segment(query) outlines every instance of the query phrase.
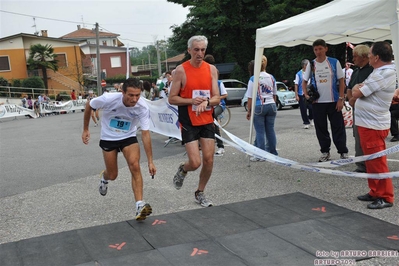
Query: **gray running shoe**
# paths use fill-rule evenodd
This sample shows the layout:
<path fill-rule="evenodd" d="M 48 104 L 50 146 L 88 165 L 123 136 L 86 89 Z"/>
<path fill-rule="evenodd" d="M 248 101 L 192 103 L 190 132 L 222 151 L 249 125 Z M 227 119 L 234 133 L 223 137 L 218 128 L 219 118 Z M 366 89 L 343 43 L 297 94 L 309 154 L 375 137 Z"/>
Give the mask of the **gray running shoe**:
<path fill-rule="evenodd" d="M 182 187 L 184 179 L 187 175 L 187 172 L 183 171 L 183 167 L 185 163 L 183 162 L 179 164 L 178 170 L 173 179 L 173 183 L 175 188 L 179 190 Z"/>
<path fill-rule="evenodd" d="M 145 220 L 147 216 L 149 216 L 152 212 L 152 207 L 147 203 L 143 202 L 143 203 L 139 205 L 136 211 L 136 214 L 135 219 L 139 221 L 144 220 Z"/>
<path fill-rule="evenodd" d="M 340 158 L 341 159 L 348 159 L 349 157 L 348 158 L 348 153 L 341 153 Z"/>
<path fill-rule="evenodd" d="M 319 157 L 319 162 L 324 162 L 328 161 L 330 157 L 330 153 L 328 152 L 323 152 L 320 158 Z"/>
<path fill-rule="evenodd" d="M 204 194 L 204 192 L 200 191 L 201 192 L 196 192 L 195 195 L 195 201 L 199 204 L 204 207 L 209 207 L 213 206 L 213 204 L 211 200 L 207 199 L 206 198 Z"/>
<path fill-rule="evenodd" d="M 99 187 L 99 193 L 103 196 L 105 196 L 107 193 L 108 183 L 109 182 L 102 179 L 103 177 L 104 172 L 103 170 L 100 174 L 100 179 L 101 177 Z"/>

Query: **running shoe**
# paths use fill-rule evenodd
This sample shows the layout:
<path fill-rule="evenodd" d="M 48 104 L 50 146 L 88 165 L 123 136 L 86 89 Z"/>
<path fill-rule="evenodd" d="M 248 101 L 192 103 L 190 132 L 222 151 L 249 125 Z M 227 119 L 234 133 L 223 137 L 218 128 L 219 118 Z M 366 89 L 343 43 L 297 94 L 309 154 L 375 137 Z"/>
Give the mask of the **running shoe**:
<path fill-rule="evenodd" d="M 348 159 L 348 153 L 341 153 L 340 155 L 340 159 Z"/>
<path fill-rule="evenodd" d="M 305 129 L 309 129 L 310 127 L 309 123 L 308 125 L 307 123 L 306 126 L 305 124 L 303 128 Z"/>
<path fill-rule="evenodd" d="M 215 156 L 223 156 L 223 155 L 225 152 L 224 148 L 218 148 L 218 149 L 215 154 Z"/>
<path fill-rule="evenodd" d="M 109 182 L 103 179 L 104 173 L 104 172 L 103 170 L 100 174 L 100 177 L 99 192 L 102 196 L 105 196 L 107 193 L 108 183 Z"/>
<path fill-rule="evenodd" d="M 211 200 L 207 199 L 206 198 L 204 194 L 204 192 L 200 191 L 196 192 L 195 193 L 195 201 L 203 207 L 209 207 L 213 206 L 213 204 Z"/>
<path fill-rule="evenodd" d="M 139 205 L 136 210 L 136 214 L 135 219 L 139 221 L 144 220 L 145 220 L 147 216 L 149 216 L 152 212 L 152 208 L 148 203 L 142 202 L 143 203 Z"/>
<path fill-rule="evenodd" d="M 323 152 L 320 158 L 319 157 L 319 162 L 324 162 L 328 161 L 330 157 L 330 153 L 328 152 Z"/>
<path fill-rule="evenodd" d="M 182 187 L 184 179 L 187 175 L 187 171 L 186 173 L 183 169 L 185 163 L 183 162 L 179 164 L 178 170 L 173 179 L 173 183 L 175 188 L 179 190 Z"/>

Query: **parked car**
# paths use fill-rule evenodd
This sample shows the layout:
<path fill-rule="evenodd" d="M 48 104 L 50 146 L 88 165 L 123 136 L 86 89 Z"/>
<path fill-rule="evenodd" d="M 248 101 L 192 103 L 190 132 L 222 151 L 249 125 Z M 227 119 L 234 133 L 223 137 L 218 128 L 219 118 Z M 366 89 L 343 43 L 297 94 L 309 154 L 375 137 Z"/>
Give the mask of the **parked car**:
<path fill-rule="evenodd" d="M 289 91 L 288 87 L 282 82 L 277 81 L 276 83 L 277 87 L 277 94 L 276 105 L 278 110 L 280 110 L 284 107 L 288 106 L 292 106 L 295 109 L 299 107 L 299 104 L 295 97 L 295 92 L 291 91 Z M 241 106 L 245 106 L 244 107 L 246 111 L 248 110 L 247 105 L 248 98 L 247 98 L 245 94 L 241 101 Z"/>
<path fill-rule="evenodd" d="M 247 84 L 235 79 L 223 79 L 222 78 L 221 83 L 222 81 L 226 89 L 228 95 L 226 99 L 228 101 L 226 102 L 236 101 L 240 101 L 244 96 L 246 92 L 247 88 Z"/>

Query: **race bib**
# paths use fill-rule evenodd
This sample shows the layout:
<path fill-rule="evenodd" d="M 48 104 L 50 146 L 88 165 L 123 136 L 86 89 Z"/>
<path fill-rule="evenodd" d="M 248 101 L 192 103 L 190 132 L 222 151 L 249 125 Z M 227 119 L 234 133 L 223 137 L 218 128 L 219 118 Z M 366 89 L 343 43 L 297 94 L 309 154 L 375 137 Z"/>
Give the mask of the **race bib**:
<path fill-rule="evenodd" d="M 121 132 L 126 133 L 129 131 L 131 126 L 131 122 L 120 118 L 119 117 L 115 117 L 110 120 L 110 122 L 109 126 L 112 131 L 117 132 Z"/>
<path fill-rule="evenodd" d="M 197 97 L 201 97 L 206 99 L 210 99 L 210 90 L 193 90 L 192 97 L 193 99 Z M 197 105 L 192 105 L 192 111 L 194 111 L 194 113 L 197 109 Z M 207 106 L 206 109 L 206 111 L 210 111 L 212 108 L 211 106 Z"/>

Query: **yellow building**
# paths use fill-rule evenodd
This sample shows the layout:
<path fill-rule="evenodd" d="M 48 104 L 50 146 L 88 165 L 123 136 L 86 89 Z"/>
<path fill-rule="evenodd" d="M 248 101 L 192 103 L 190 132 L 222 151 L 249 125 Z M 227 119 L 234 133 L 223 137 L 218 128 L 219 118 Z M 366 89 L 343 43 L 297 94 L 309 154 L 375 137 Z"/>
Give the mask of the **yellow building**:
<path fill-rule="evenodd" d="M 0 38 L 0 76 L 10 81 L 14 79 L 24 79 L 33 76 L 38 76 L 43 77 L 41 70 L 29 70 L 27 62 L 31 45 L 41 44 L 44 45 L 51 45 L 54 50 L 54 54 L 57 55 L 56 59 L 58 62 L 58 72 L 47 69 L 48 81 L 48 94 L 55 95 L 63 91 L 68 93 L 74 89 L 76 93 L 83 92 L 83 64 L 83 60 L 85 56 L 80 47 L 78 41 L 74 41 L 48 37 L 46 31 L 42 31 L 42 36 L 23 33 L 2 38 Z"/>

